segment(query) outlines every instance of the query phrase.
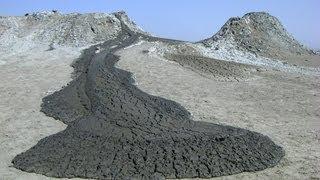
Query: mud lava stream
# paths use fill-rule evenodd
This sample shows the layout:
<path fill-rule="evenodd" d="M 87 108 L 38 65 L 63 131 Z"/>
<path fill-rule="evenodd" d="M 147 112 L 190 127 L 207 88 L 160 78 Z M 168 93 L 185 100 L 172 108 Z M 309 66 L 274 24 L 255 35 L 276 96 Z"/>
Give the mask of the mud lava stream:
<path fill-rule="evenodd" d="M 74 80 L 61 90 L 43 99 L 42 110 L 45 114 L 68 124 L 67 128 L 63 131 L 40 140 L 34 147 L 16 156 L 12 161 L 15 167 L 24 171 L 37 173 L 55 177 L 80 177 L 104 179 L 114 179 L 133 178 L 146 179 L 163 177 L 168 178 L 212 177 L 233 174 L 248 171 L 256 171 L 275 166 L 284 155 L 284 151 L 267 137 L 258 133 L 234 127 L 194 121 L 190 118 L 190 113 L 184 108 L 175 102 L 146 94 L 133 85 L 130 72 L 113 67 L 119 59 L 113 52 L 132 44 L 140 38 L 151 41 L 157 40 L 172 43 L 179 42 L 150 37 L 132 32 L 123 24 L 122 31 L 117 38 L 96 46 L 91 47 L 83 52 L 82 56 L 74 65 Z M 101 52 L 95 53 L 97 46 L 101 47 Z"/>

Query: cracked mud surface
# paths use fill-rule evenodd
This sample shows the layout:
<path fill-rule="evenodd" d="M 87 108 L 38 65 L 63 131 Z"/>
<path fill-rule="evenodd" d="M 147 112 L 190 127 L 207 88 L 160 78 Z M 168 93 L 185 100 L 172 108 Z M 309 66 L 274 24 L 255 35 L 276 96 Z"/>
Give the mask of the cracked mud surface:
<path fill-rule="evenodd" d="M 65 88 L 43 99 L 42 111 L 46 114 L 62 121 L 69 125 L 65 130 L 40 140 L 37 145 L 15 157 L 12 162 L 16 168 L 29 172 L 34 172 L 55 177 L 81 177 L 105 179 L 114 178 L 118 179 L 135 177 L 148 179 L 154 177 L 178 178 L 187 177 L 210 177 L 226 175 L 249 171 L 257 171 L 276 165 L 284 155 L 282 148 L 273 143 L 268 137 L 248 130 L 202 122 L 196 122 L 191 119 L 190 114 L 187 110 L 175 102 L 146 94 L 133 85 L 130 72 L 113 67 L 120 58 L 112 53 L 117 50 L 133 43 L 139 38 L 136 34 L 124 30 L 117 39 L 108 41 L 101 45 L 102 52 L 95 54 L 96 47 L 94 46 L 84 51 L 82 57 L 74 64 L 75 72 L 75 79 Z"/>

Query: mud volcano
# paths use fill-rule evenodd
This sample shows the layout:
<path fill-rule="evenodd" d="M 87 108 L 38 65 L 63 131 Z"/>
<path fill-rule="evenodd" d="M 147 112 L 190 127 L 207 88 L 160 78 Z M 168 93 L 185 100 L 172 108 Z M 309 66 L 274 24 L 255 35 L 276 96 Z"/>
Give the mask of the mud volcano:
<path fill-rule="evenodd" d="M 113 54 L 117 50 L 135 42 L 140 38 L 151 41 L 156 40 L 166 41 L 170 43 L 179 43 L 172 41 L 154 38 L 133 32 L 123 25 L 122 31 L 116 39 L 108 41 L 100 45 L 101 52 L 95 54 L 96 46 L 91 47 L 83 52 L 82 56 L 74 65 L 74 80 L 65 88 L 43 99 L 42 111 L 46 114 L 62 121 L 69 126 L 63 131 L 40 140 L 34 147 L 16 156 L 12 162 L 15 167 L 24 171 L 37 173 L 55 177 L 80 177 L 104 179 L 114 179 L 133 178 L 146 179 L 155 178 L 210 177 L 226 175 L 249 171 L 257 171 L 276 165 L 284 155 L 284 151 L 267 137 L 261 134 L 242 129 L 191 120 L 189 112 L 177 103 L 158 97 L 152 96 L 143 92 L 133 85 L 130 73 L 114 67 L 119 58 Z"/>

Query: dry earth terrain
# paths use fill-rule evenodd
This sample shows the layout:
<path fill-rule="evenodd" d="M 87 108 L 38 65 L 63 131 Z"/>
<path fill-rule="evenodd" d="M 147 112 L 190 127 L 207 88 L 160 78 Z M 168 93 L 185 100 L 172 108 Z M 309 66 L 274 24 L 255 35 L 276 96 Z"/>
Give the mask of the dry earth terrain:
<path fill-rule="evenodd" d="M 257 132 L 267 136 L 285 150 L 285 155 L 277 166 L 256 172 L 246 172 L 229 176 L 222 176 L 214 179 L 320 179 L 320 70 L 320 58 L 294 40 L 286 31 L 280 33 L 276 29 L 283 26 L 275 18 L 263 13 L 250 13 L 241 18 L 232 19 L 213 37 L 197 43 L 183 43 L 172 45 L 156 41 L 150 42 L 142 41 L 116 52 L 120 59 L 116 66 L 133 74 L 135 86 L 146 93 L 177 102 L 187 109 L 192 115 L 193 120 L 237 127 Z M 23 172 L 13 167 L 11 162 L 14 157 L 36 145 L 39 140 L 64 130 L 67 126 L 63 123 L 40 112 L 42 98 L 64 87 L 72 80 L 71 75 L 73 69 L 70 64 L 79 58 L 82 50 L 95 43 L 115 37 L 124 24 L 131 30 L 146 35 L 122 12 L 111 14 L 93 14 L 85 15 L 77 14 L 63 15 L 55 13 L 30 14 L 25 17 L 0 17 L 0 26 L 0 93 L 0 179 L 54 179 L 39 174 Z M 273 37 L 272 41 L 265 44 L 256 41 L 260 39 L 267 41 L 270 33 Z M 268 49 L 265 45 L 277 43 L 277 48 Z M 268 27 L 260 27 L 256 25 L 265 21 Z M 246 35 L 254 32 L 254 39 Z M 83 32 L 89 36 L 82 37 Z"/>
<path fill-rule="evenodd" d="M 66 125 L 61 122 L 47 116 L 40 112 L 40 107 L 43 97 L 56 91 L 68 83 L 71 79 L 71 74 L 73 70 L 70 64 L 79 57 L 81 48 L 74 48 L 62 47 L 51 51 L 47 51 L 48 45 L 33 45 L 26 51 L 17 53 L 3 50 L 0 58 L 0 62 L 4 62 L 0 66 L 0 72 L 6 75 L 0 77 L 0 146 L 0 179 L 6 180 L 15 179 L 52 179 L 42 175 L 31 173 L 27 173 L 13 168 L 11 162 L 16 155 L 30 148 L 40 140 L 45 137 L 65 129 Z"/>
<path fill-rule="evenodd" d="M 320 179 L 320 169 L 318 165 L 320 162 L 320 120 L 320 79 L 316 76 L 306 76 L 299 74 L 284 73 L 279 71 L 267 70 L 256 73 L 249 79 L 245 81 L 229 81 L 226 77 L 226 81 L 221 81 L 221 78 L 207 77 L 193 71 L 189 68 L 182 67 L 177 63 L 168 60 L 152 52 L 152 49 L 156 49 L 157 44 L 143 42 L 141 45 L 134 46 L 119 52 L 121 59 L 117 66 L 133 73 L 136 81 L 135 85 L 142 90 L 153 95 L 160 96 L 180 103 L 192 113 L 195 120 L 235 126 L 259 132 L 270 137 L 278 144 L 284 147 L 286 151 L 286 155 L 279 165 L 273 168 L 254 173 L 242 173 L 237 175 L 222 177 L 216 179 Z M 151 53 L 142 53 L 147 50 L 151 51 Z"/>

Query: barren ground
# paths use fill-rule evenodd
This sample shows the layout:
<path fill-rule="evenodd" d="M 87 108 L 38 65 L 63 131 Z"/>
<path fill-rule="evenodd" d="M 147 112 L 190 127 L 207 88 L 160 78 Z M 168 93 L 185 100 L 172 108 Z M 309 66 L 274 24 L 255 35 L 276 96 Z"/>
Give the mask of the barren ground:
<path fill-rule="evenodd" d="M 231 125 L 255 131 L 269 136 L 278 144 L 284 147 L 287 156 L 274 168 L 254 173 L 245 173 L 217 178 L 218 179 L 320 179 L 320 143 L 320 91 L 319 93 L 320 83 L 319 77 L 303 76 L 296 74 L 287 74 L 275 71 L 263 71 L 246 81 L 236 82 L 225 82 L 203 76 L 187 68 L 155 56 L 140 52 L 154 46 L 150 43 L 143 43 L 142 45 L 136 46 L 120 51 L 121 59 L 117 66 L 133 73 L 138 87 L 148 93 L 176 101 L 188 109 L 193 115 L 195 120 Z M 46 116 L 39 111 L 42 98 L 46 95 L 59 89 L 69 81 L 72 70 L 70 63 L 80 55 L 80 49 L 58 49 L 51 51 L 46 51 L 47 47 L 40 46 L 18 54 L 12 53 L 4 58 L 0 58 L 0 71 L 2 75 L 0 79 L 0 169 L 1 179 L 52 179 L 41 175 L 26 173 L 10 167 L 13 157 L 35 145 L 40 139 L 60 131 L 66 127 L 63 123 Z"/>
<path fill-rule="evenodd" d="M 43 97 L 59 89 L 72 79 L 70 73 L 74 70 L 70 66 L 71 62 L 80 55 L 80 49 L 72 48 L 61 48 L 51 51 L 46 51 L 48 46 L 34 46 L 34 47 L 27 51 L 19 53 L 15 53 L 11 51 L 0 53 L 7 53 L 6 57 L 0 56 L 0 71 L 2 75 L 0 78 L 0 157 L 0 179 L 8 180 L 11 179 L 19 179 L 23 180 L 28 179 L 53 179 L 44 176 L 32 173 L 26 173 L 11 167 L 11 160 L 18 154 L 29 149 L 33 146 L 41 139 L 64 129 L 67 126 L 61 122 L 46 116 L 40 112 L 40 107 Z"/>
<path fill-rule="evenodd" d="M 319 77 L 305 76 L 294 74 L 283 73 L 276 71 L 263 71 L 246 81 L 242 82 L 228 82 L 218 81 L 213 78 L 207 78 L 187 68 L 182 67 L 176 63 L 151 54 L 143 53 L 141 51 L 150 49 L 153 45 L 149 43 L 144 43 L 141 45 L 132 47 L 119 52 L 121 59 L 118 64 L 118 67 L 129 71 L 134 74 L 137 86 L 144 91 L 150 94 L 160 96 L 178 102 L 188 109 L 193 115 L 195 120 L 235 126 L 259 132 L 268 136 L 285 149 L 286 155 L 277 167 L 254 173 L 245 173 L 217 178 L 218 179 L 320 179 L 320 169 L 318 165 L 320 164 L 320 123 L 319 119 L 320 115 L 320 106 Z"/>

